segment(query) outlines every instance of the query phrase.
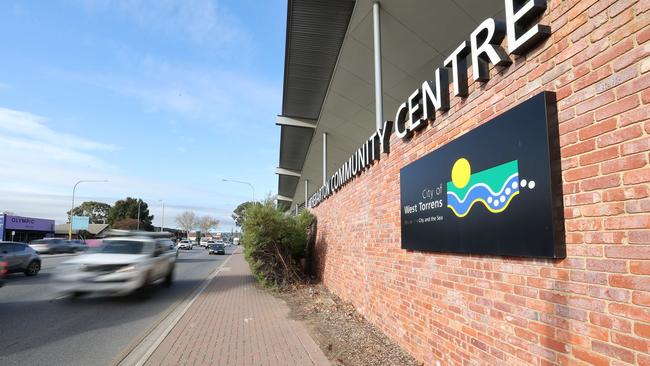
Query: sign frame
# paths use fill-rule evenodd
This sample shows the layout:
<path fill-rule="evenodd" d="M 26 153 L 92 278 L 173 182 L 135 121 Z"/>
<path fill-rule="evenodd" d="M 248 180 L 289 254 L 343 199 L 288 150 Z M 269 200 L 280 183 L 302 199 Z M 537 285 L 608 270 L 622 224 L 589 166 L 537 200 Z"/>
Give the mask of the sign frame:
<path fill-rule="evenodd" d="M 559 142 L 557 136 L 557 114 L 554 92 L 542 92 L 402 168 L 400 172 L 401 249 L 447 253 L 548 258 L 565 258 L 563 207 L 554 193 L 561 193 L 561 176 L 553 166 L 559 160 Z"/>

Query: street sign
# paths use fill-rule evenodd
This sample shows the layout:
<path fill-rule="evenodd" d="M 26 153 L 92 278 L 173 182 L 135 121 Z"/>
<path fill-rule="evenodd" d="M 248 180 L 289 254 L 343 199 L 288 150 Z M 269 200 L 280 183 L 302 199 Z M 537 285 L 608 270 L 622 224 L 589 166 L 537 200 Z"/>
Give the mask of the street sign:
<path fill-rule="evenodd" d="M 73 216 L 72 219 L 72 230 L 87 230 L 89 225 L 89 217 L 85 216 Z"/>

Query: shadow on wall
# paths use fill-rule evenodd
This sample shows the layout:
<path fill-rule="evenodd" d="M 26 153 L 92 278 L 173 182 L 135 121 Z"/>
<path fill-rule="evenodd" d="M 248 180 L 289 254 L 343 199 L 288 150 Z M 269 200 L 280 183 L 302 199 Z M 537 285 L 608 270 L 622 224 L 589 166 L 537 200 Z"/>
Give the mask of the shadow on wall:
<path fill-rule="evenodd" d="M 547 107 L 549 130 L 549 153 L 551 176 L 551 183 L 553 198 L 553 212 L 556 246 L 555 250 L 559 257 L 566 258 L 566 237 L 564 207 L 564 197 L 565 193 L 562 180 L 561 151 L 559 131 L 559 121 L 556 98 L 556 93 L 548 93 L 549 99 Z"/>
<path fill-rule="evenodd" d="M 324 230 L 320 238 L 318 238 L 318 219 L 316 218 L 310 226 L 309 228 L 307 248 L 307 262 L 306 264 L 308 275 L 312 278 L 322 281 L 324 273 L 328 250 L 327 247 L 326 233 Z"/>

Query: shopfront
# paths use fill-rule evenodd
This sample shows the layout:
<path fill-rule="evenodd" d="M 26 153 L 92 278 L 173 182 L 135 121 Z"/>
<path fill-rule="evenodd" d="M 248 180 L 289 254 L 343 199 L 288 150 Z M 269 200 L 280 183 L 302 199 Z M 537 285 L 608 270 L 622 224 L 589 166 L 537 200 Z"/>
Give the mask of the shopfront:
<path fill-rule="evenodd" d="M 0 226 L 0 231 L 3 235 L 2 240 L 22 242 L 28 243 L 33 240 L 54 235 L 54 220 L 44 219 L 12 215 L 0 214 L 0 222 L 3 222 Z"/>
<path fill-rule="evenodd" d="M 281 130 L 277 205 L 293 212 L 306 207 L 317 216 L 314 269 L 324 284 L 425 365 L 488 365 L 627 364 L 650 365 L 650 61 L 650 7 L 647 1 L 571 0 L 491 0 L 329 1 L 326 7 L 308 0 L 290 0 L 282 113 L 276 122 Z"/>

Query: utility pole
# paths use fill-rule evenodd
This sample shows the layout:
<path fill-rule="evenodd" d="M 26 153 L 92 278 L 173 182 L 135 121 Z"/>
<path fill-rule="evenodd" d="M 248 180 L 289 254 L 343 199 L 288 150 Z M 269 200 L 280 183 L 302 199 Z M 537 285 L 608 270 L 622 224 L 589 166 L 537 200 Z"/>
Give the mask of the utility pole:
<path fill-rule="evenodd" d="M 138 199 L 138 203 L 137 218 L 137 230 L 139 230 L 140 224 L 140 209 L 142 201 L 141 199 Z"/>
<path fill-rule="evenodd" d="M 72 198 L 72 204 L 69 217 L 69 240 L 71 240 L 72 228 L 72 220 L 74 207 L 75 197 L 75 193 L 77 185 L 81 183 L 95 183 L 108 182 L 108 180 L 78 180 L 73 187 Z"/>
<path fill-rule="evenodd" d="M 165 204 L 164 200 L 160 200 L 158 201 L 162 203 L 162 220 L 161 225 L 160 232 L 163 232 L 164 224 L 164 220 Z"/>

